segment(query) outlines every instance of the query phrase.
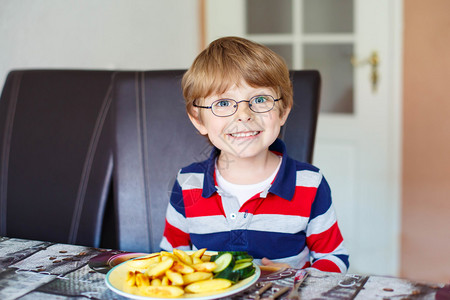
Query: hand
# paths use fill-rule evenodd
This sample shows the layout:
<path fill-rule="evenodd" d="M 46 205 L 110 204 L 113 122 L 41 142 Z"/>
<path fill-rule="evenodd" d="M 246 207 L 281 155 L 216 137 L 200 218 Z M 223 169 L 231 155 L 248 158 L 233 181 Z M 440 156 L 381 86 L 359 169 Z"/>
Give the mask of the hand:
<path fill-rule="evenodd" d="M 277 269 L 286 268 L 291 268 L 291 266 L 289 264 L 285 263 L 280 263 L 274 262 L 269 259 L 264 257 L 261 261 L 263 266 L 274 268 L 279 268 Z"/>

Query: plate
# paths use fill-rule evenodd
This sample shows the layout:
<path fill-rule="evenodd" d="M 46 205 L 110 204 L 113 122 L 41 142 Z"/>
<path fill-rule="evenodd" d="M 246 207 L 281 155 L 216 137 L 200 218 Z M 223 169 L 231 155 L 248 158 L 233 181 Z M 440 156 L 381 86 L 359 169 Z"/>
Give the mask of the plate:
<path fill-rule="evenodd" d="M 137 295 L 123 289 L 124 282 L 129 271 L 134 269 L 131 268 L 124 262 L 111 269 L 107 274 L 105 279 L 107 287 L 114 292 L 120 295 L 133 299 L 145 300 L 156 299 L 172 299 L 170 298 L 157 298 Z M 245 290 L 255 284 L 261 273 L 260 268 L 254 264 L 255 268 L 255 274 L 245 279 L 240 281 L 228 288 L 223 290 L 213 292 L 197 294 L 185 294 L 175 299 L 186 299 L 186 298 L 199 300 L 204 299 L 217 299 L 233 295 Z M 205 252 L 209 255 L 215 254 L 215 252 Z M 194 252 L 192 251 L 186 251 L 189 254 Z"/>

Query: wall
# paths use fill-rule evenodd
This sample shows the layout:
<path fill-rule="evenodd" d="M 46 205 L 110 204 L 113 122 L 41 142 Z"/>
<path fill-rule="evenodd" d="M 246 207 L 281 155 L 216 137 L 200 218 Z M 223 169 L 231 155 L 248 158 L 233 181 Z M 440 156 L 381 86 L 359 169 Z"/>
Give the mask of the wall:
<path fill-rule="evenodd" d="M 0 0 L 0 86 L 2 86 L 8 71 L 17 68 L 72 68 L 103 69 L 157 69 L 188 68 L 199 51 L 198 6 L 197 0 L 94 0 Z"/>
<path fill-rule="evenodd" d="M 439 282 L 450 282 L 450 109 L 450 0 L 404 0 L 404 93 L 403 175 L 401 276 L 416 279 Z"/>

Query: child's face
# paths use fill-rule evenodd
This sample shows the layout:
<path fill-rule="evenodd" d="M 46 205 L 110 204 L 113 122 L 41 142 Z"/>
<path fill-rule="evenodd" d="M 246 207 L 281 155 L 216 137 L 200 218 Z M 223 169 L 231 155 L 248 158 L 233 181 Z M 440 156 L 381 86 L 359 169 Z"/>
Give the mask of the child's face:
<path fill-rule="evenodd" d="M 276 102 L 272 110 L 262 113 L 256 113 L 249 109 L 248 102 L 242 102 L 238 104 L 238 109 L 233 115 L 225 117 L 219 117 L 213 114 L 211 109 L 195 108 L 201 118 L 190 116 L 192 122 L 197 129 L 202 134 L 207 136 L 214 145 L 221 150 L 221 155 L 225 155 L 228 160 L 238 158 L 256 158 L 262 155 L 266 155 L 268 151 L 268 147 L 273 143 L 278 136 L 281 127 L 285 122 L 289 113 L 290 109 L 286 109 L 281 116 L 279 109 L 280 103 Z M 242 80 L 238 85 L 234 85 L 224 93 L 219 95 L 212 95 L 208 97 L 201 103 L 197 103 L 198 105 L 209 106 L 215 101 L 219 99 L 232 99 L 237 101 L 246 100 L 258 95 L 270 95 L 275 99 L 280 98 L 273 89 L 262 87 L 255 88 L 250 86 Z"/>

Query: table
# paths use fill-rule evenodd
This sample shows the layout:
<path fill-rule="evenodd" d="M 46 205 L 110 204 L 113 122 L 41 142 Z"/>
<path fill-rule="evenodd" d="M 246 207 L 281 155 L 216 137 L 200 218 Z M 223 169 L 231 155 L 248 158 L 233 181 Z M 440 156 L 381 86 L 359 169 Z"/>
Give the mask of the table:
<path fill-rule="evenodd" d="M 100 255 L 114 255 L 123 252 L 81 246 L 3 237 L 0 237 L 0 299 L 4 300 L 15 299 L 27 300 L 36 299 L 54 300 L 73 299 L 127 299 L 108 290 L 104 282 L 105 274 L 92 270 L 88 263 L 91 259 Z M 301 299 L 448 299 L 450 295 L 450 286 L 442 284 L 432 284 L 413 282 L 403 279 L 390 277 L 349 274 L 345 275 L 312 270 L 300 289 Z M 271 274 L 262 276 L 257 284 L 251 288 L 232 297 L 231 299 L 252 299 L 260 286 L 272 282 L 273 288 L 263 295 L 268 296 L 279 288 L 292 285 L 296 269 L 285 269 Z"/>

